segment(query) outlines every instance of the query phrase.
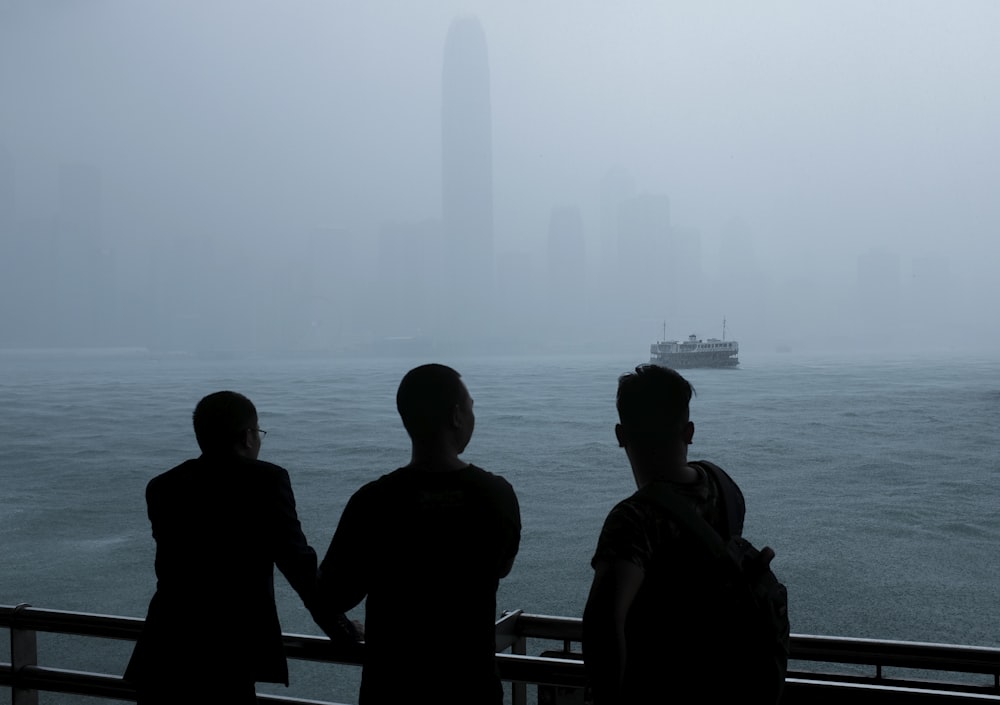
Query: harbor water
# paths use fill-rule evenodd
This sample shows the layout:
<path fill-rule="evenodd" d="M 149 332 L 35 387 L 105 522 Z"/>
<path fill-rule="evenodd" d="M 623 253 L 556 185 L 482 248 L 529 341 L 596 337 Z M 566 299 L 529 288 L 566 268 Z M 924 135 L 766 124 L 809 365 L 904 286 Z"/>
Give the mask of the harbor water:
<path fill-rule="evenodd" d="M 782 354 L 758 357 L 744 350 L 739 370 L 685 370 L 697 391 L 691 410 L 696 432 L 690 455 L 723 465 L 743 488 L 747 502 L 746 537 L 775 549 L 774 570 L 788 586 L 792 632 L 1000 646 L 1000 512 L 1000 362 L 994 357 L 882 357 Z M 289 469 L 305 534 L 322 556 L 349 495 L 360 485 L 408 461 L 409 444 L 394 407 L 395 388 L 405 370 L 427 360 L 161 356 L 142 351 L 39 352 L 0 352 L 0 603 L 142 617 L 153 588 L 153 543 L 145 513 L 144 488 L 150 478 L 197 453 L 189 415 L 200 396 L 219 389 L 241 390 L 256 403 L 266 435 L 261 457 Z M 615 502 L 635 490 L 626 459 L 614 439 L 616 379 L 643 359 L 622 356 L 437 359 L 458 368 L 475 400 L 476 432 L 464 458 L 509 479 L 520 497 L 523 525 L 521 553 L 498 595 L 498 608 L 579 617 L 591 579 L 589 562 L 602 521 Z M 131 646 L 40 635 L 43 664 L 120 674 Z M 262 686 L 262 691 L 356 703 L 356 676 L 352 669 L 293 663 L 291 688 Z M 280 576 L 276 583 L 284 631 L 319 634 L 295 596 Z"/>

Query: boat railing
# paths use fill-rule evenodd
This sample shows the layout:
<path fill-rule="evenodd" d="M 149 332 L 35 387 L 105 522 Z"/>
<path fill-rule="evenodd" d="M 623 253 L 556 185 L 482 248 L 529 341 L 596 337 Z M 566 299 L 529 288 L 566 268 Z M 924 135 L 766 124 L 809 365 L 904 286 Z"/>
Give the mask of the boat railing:
<path fill-rule="evenodd" d="M 791 660 L 783 704 L 842 702 L 850 698 L 852 705 L 930 702 L 1000 702 L 1000 649 L 994 648 L 792 634 Z M 117 674 L 84 672 L 40 664 L 36 637 L 40 631 L 94 638 L 135 641 L 142 627 L 142 619 L 18 606 L 0 606 L 0 629 L 9 630 L 11 662 L 0 662 L 0 689 L 8 688 L 12 705 L 38 705 L 40 692 L 64 693 L 123 701 L 135 701 L 135 690 Z M 528 705 L 530 687 L 536 687 L 537 701 L 558 705 L 584 703 L 585 678 L 581 652 L 582 626 L 581 619 L 524 613 L 517 610 L 504 613 L 496 623 L 497 665 L 501 678 L 509 684 L 511 705 Z M 339 652 L 326 637 L 284 634 L 286 653 L 292 659 L 361 666 L 359 662 Z M 317 701 L 259 693 L 258 703 L 294 705 L 316 705 Z"/>

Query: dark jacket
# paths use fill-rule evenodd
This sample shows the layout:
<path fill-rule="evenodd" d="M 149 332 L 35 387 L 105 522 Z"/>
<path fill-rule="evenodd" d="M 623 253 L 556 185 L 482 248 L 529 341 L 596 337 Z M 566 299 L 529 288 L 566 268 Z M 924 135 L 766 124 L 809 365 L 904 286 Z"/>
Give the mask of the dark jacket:
<path fill-rule="evenodd" d="M 157 588 L 149 606 L 144 628 L 124 677 L 134 683 L 166 682 L 194 669 L 208 668 L 231 679 L 288 683 L 288 673 L 274 597 L 273 569 L 276 565 L 309 608 L 316 604 L 317 558 L 300 529 L 288 473 L 275 464 L 234 456 L 202 456 L 180 465 L 150 480 L 145 495 L 156 549 Z M 314 612 L 314 617 L 326 631 L 328 618 Z"/>

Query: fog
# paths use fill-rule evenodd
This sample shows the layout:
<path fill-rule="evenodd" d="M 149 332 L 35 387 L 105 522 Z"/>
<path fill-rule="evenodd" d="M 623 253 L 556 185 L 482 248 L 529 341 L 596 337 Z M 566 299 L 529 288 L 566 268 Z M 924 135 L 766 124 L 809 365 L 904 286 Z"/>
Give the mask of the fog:
<path fill-rule="evenodd" d="M 1000 346 L 996 312 L 1000 216 L 1000 5 L 992 0 L 777 2 L 324 2 L 0 0 L 0 348 L 131 347 L 161 351 L 368 354 L 439 351 L 498 352 L 634 351 L 640 358 L 657 338 L 720 337 L 739 339 L 742 359 L 780 348 L 802 350 L 994 350 Z"/>

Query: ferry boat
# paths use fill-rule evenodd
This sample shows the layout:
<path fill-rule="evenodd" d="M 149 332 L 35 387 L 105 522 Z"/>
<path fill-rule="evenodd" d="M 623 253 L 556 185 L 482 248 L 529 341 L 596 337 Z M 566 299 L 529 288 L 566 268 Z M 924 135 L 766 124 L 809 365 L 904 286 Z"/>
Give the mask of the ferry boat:
<path fill-rule="evenodd" d="M 725 341 L 725 323 L 723 323 L 723 339 L 711 338 L 703 341 L 693 334 L 685 341 L 672 341 L 662 340 L 651 344 L 651 363 L 676 369 L 691 368 L 727 368 L 739 366 L 738 354 L 739 350 L 738 341 Z"/>

